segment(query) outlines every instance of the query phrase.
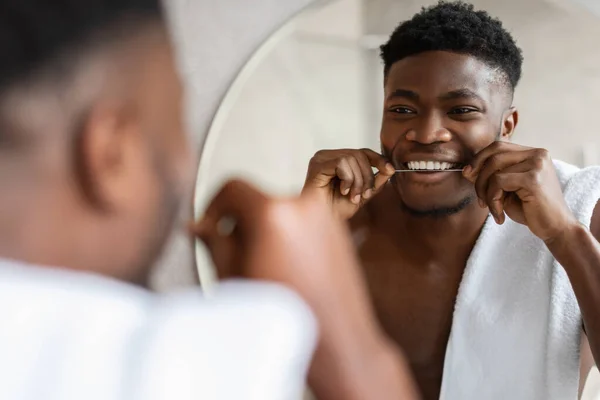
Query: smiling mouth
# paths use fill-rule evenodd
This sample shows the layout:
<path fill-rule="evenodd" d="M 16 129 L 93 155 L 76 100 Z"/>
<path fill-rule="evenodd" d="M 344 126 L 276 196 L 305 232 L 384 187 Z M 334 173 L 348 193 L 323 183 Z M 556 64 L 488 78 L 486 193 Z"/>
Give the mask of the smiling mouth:
<path fill-rule="evenodd" d="M 424 171 L 428 172 L 431 171 L 433 172 L 449 170 L 462 169 L 464 165 L 459 163 L 444 162 L 438 161 L 411 161 L 403 164 L 405 169 L 417 171 Z"/>

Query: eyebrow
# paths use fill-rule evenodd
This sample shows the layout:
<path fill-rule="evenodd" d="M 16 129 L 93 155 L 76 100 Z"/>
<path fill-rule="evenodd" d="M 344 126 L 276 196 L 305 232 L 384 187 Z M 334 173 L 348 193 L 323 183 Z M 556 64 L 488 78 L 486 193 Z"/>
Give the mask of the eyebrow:
<path fill-rule="evenodd" d="M 481 96 L 469 89 L 464 88 L 462 89 L 454 90 L 446 93 L 437 97 L 441 100 L 446 100 L 467 99 L 476 100 L 484 102 Z M 418 101 L 419 97 L 418 93 L 410 90 L 404 89 L 396 89 L 387 97 L 387 101 L 388 100 L 399 98 L 403 98 Z"/>
<path fill-rule="evenodd" d="M 419 99 L 419 95 L 415 92 L 410 90 L 402 89 L 395 89 L 387 98 L 387 100 L 389 100 L 397 98 L 403 98 L 413 100 L 417 100 Z"/>
<path fill-rule="evenodd" d="M 466 99 L 477 100 L 483 102 L 485 101 L 478 94 L 471 90 L 466 88 L 454 90 L 439 96 L 439 100 L 445 100 Z"/>

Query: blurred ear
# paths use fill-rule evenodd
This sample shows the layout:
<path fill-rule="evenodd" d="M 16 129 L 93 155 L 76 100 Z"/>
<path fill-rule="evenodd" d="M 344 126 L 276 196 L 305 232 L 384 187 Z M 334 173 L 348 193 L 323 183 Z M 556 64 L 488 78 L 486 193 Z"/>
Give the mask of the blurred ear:
<path fill-rule="evenodd" d="M 514 107 L 510 107 L 505 113 L 503 119 L 502 129 L 501 131 L 500 140 L 506 141 L 510 141 L 518 123 L 518 110 Z"/>
<path fill-rule="evenodd" d="M 135 169 L 139 164 L 143 147 L 138 123 L 133 113 L 129 112 L 125 106 L 118 104 L 96 104 L 90 111 L 80 127 L 75 148 L 77 164 L 76 166 L 78 179 L 82 192 L 92 206 L 106 212 L 111 212 L 120 208 L 132 193 L 132 185 L 135 185 Z"/>

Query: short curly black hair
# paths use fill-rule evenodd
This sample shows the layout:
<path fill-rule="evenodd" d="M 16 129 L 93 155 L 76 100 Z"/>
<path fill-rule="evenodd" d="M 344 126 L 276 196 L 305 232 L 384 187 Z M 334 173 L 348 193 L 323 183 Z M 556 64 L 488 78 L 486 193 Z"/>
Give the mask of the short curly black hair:
<path fill-rule="evenodd" d="M 388 42 L 381 46 L 381 55 L 384 65 L 385 77 L 394 63 L 407 57 L 429 51 L 446 51 L 470 55 L 503 72 L 512 91 L 516 87 L 520 79 L 523 59 L 522 52 L 511 35 L 497 18 L 492 18 L 486 11 L 475 11 L 473 5 L 460 1 L 441 1 L 436 5 L 424 8 L 411 19 L 400 24 L 392 34 Z"/>
<path fill-rule="evenodd" d="M 0 63 L 0 92 L 8 86 L 29 79 L 31 74 L 49 64 L 61 54 L 69 52 L 77 53 L 90 46 L 90 40 L 100 33 L 115 31 L 118 25 L 127 25 L 134 29 L 140 22 L 150 19 L 163 20 L 163 4 L 158 0 L 3 0 L 0 4 L 0 52 L 2 56 Z"/>

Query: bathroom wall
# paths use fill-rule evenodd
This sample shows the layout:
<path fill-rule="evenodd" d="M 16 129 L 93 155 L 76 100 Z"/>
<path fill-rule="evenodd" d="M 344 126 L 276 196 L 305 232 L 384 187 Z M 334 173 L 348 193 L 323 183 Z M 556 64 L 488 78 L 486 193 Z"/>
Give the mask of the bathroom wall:
<path fill-rule="evenodd" d="M 515 95 L 514 103 L 520 111 L 520 119 L 514 140 L 521 144 L 547 148 L 553 157 L 579 165 L 590 164 L 599 164 L 600 134 L 594 118 L 600 99 L 600 54 L 597 50 L 597 39 L 600 35 L 600 2 L 593 0 L 470 0 L 476 8 L 486 10 L 494 16 L 498 17 L 513 34 L 524 53 L 523 75 Z M 401 20 L 408 19 L 424 5 L 434 4 L 438 0 L 365 0 L 365 34 L 386 37 Z M 372 87 L 377 88 L 376 98 L 382 96 L 382 80 L 380 63 L 373 51 L 370 63 Z M 378 129 L 381 106 L 375 103 L 370 115 L 376 116 L 369 123 L 373 130 Z M 585 160 L 583 149 L 587 149 Z M 595 9 L 596 14 L 588 12 Z"/>

